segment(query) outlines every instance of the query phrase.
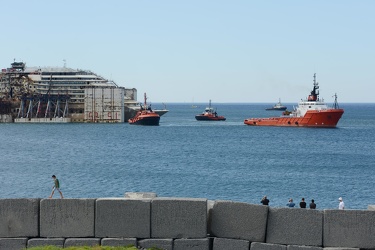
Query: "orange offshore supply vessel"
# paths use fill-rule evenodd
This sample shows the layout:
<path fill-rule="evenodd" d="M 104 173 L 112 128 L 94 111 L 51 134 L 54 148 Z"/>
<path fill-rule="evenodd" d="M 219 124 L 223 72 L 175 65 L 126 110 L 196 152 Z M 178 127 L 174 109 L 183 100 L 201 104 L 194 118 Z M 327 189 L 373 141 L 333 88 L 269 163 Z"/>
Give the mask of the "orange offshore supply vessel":
<path fill-rule="evenodd" d="M 333 108 L 329 108 L 324 102 L 325 101 L 319 99 L 319 87 L 316 81 L 316 74 L 314 74 L 313 89 L 307 99 L 303 101 L 299 102 L 298 106 L 291 112 L 287 111 L 283 112 L 283 115 L 279 117 L 261 118 L 249 118 L 244 121 L 245 124 L 255 126 L 276 126 L 299 127 L 317 127 L 334 128 L 337 124 L 345 110 L 339 108 L 337 101 L 337 94 L 334 95 L 335 99 L 334 103 Z"/>

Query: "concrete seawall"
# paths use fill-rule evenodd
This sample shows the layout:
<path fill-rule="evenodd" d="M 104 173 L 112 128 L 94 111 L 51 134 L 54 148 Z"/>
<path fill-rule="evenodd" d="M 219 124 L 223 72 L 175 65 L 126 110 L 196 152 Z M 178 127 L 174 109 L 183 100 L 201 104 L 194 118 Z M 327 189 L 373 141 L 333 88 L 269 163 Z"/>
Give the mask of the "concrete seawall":
<path fill-rule="evenodd" d="M 0 199 L 0 250 L 22 249 L 35 246 L 52 245 L 63 247 L 89 245 L 117 246 L 124 245 L 133 245 L 146 248 L 156 247 L 171 250 L 274 250 L 315 250 L 326 248 L 333 250 L 342 249 L 375 249 L 375 211 L 371 205 L 368 210 L 316 210 L 293 208 L 276 208 L 239 202 L 225 201 L 208 201 L 207 199 L 150 197 L 152 198 L 113 198 L 91 199 Z"/>

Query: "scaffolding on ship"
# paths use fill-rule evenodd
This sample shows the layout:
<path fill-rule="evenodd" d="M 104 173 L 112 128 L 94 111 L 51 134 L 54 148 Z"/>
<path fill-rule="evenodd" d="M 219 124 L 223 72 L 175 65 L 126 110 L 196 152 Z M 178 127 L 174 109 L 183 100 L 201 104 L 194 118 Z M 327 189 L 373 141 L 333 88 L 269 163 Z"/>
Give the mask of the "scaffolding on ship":
<path fill-rule="evenodd" d="M 21 99 L 17 117 L 16 122 L 22 122 L 20 119 L 25 118 L 29 121 L 33 121 L 39 122 L 51 120 L 55 118 L 67 118 L 69 114 L 69 108 L 68 104 L 70 99 L 69 95 L 51 95 L 29 96 L 25 95 L 20 98 Z M 41 121 L 40 118 L 45 118 Z"/>

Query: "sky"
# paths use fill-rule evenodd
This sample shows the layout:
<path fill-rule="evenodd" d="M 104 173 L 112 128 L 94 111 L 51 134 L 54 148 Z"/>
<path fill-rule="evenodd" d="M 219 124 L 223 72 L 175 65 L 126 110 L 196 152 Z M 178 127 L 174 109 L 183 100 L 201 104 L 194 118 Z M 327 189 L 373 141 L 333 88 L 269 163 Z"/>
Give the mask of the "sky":
<path fill-rule="evenodd" d="M 320 88 L 320 95 L 328 104 L 333 102 L 333 95 L 337 93 L 339 103 L 357 103 L 374 102 L 375 84 L 374 70 L 375 62 L 375 1 L 369 0 L 350 1 L 346 0 L 284 0 L 253 1 L 249 0 L 191 0 L 187 1 L 155 0 L 144 1 L 110 0 L 105 1 L 91 0 L 37 1 L 21 0 L 17 1 L 1 1 L 0 68 L 8 68 L 14 60 L 26 62 L 26 66 L 63 66 L 65 61 L 67 67 L 90 70 L 127 88 L 137 88 L 138 100 L 142 100 L 145 91 L 151 102 L 177 103 L 206 103 L 211 99 L 213 103 L 254 103 L 277 102 L 280 98 L 283 103 L 295 103 L 307 97 L 313 86 L 313 74 L 316 73 Z"/>

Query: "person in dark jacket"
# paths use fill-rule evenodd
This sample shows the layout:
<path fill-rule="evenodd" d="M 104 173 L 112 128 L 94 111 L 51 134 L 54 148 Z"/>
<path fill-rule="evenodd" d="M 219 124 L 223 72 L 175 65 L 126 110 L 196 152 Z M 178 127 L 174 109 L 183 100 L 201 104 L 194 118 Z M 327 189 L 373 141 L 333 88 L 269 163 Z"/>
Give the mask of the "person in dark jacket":
<path fill-rule="evenodd" d="M 314 203 L 314 199 L 312 199 L 310 205 L 309 204 L 310 208 L 311 209 L 316 209 L 316 204 Z"/>
<path fill-rule="evenodd" d="M 268 205 L 269 203 L 269 199 L 267 199 L 267 196 L 264 196 L 260 202 L 264 205 Z"/>

